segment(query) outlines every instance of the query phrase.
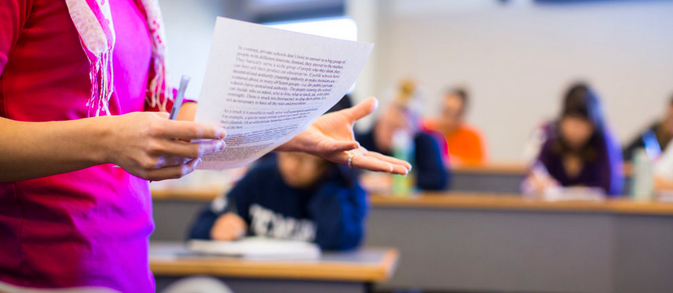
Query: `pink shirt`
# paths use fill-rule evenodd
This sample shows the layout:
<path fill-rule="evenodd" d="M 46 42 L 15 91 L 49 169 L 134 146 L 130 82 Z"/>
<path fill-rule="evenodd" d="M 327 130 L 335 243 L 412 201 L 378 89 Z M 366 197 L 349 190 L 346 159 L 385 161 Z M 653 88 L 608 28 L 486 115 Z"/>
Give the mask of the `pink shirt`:
<path fill-rule="evenodd" d="M 38 287 L 105 286 L 124 292 L 154 292 L 154 281 L 148 266 L 148 244 L 153 225 L 150 194 L 147 181 L 138 178 L 108 164 L 59 175 L 30 180 L 0 184 L 0 281 L 23 286 Z M 0 116 L 19 121 L 44 121 L 73 120 L 87 117 L 87 103 L 90 87 L 87 61 L 64 0 L 0 0 Z M 114 93 L 110 102 L 110 112 L 115 115 L 144 110 L 144 100 L 151 55 L 150 37 L 144 16 L 134 0 L 109 0 L 118 40 L 114 49 Z"/>

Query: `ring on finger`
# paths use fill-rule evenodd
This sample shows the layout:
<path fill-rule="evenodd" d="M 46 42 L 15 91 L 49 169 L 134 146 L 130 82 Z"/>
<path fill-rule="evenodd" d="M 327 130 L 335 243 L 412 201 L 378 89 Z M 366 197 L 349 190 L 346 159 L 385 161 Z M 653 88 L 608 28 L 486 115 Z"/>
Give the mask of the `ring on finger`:
<path fill-rule="evenodd" d="M 355 154 L 353 152 L 349 151 L 347 152 L 348 156 L 347 161 L 347 165 L 349 168 L 353 168 L 352 162 L 354 157 L 355 157 Z"/>

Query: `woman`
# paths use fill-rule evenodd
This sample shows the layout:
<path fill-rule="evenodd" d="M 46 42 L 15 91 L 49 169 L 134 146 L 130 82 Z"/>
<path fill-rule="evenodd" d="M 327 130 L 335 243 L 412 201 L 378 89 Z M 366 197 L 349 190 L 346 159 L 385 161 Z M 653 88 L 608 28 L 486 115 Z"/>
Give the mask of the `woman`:
<path fill-rule="evenodd" d="M 549 129 L 548 137 L 539 153 L 536 166 L 524 185 L 534 192 L 542 192 L 547 188 L 553 186 L 583 186 L 601 188 L 608 196 L 617 196 L 622 194 L 623 186 L 623 165 L 619 146 L 609 131 L 602 113 L 599 99 L 589 87 L 583 84 L 576 84 L 569 89 L 565 97 L 561 114 L 555 125 Z"/>
<path fill-rule="evenodd" d="M 153 229 L 148 181 L 182 177 L 194 170 L 204 156 L 223 149 L 225 132 L 222 128 L 188 121 L 168 121 L 165 113 L 143 112 L 170 109 L 171 91 L 165 80 L 163 24 L 156 0 L 65 0 L 0 0 L 0 155 L 0 265 L 0 282 L 29 287 L 54 288 L 81 286 L 102 286 L 125 292 L 154 292 L 154 281 L 148 267 L 148 237 Z M 323 116 L 297 137 L 280 147 L 277 151 L 301 151 L 320 156 L 334 162 L 355 167 L 405 174 L 410 165 L 361 149 L 345 152 L 359 145 L 353 140 L 352 123 L 374 110 L 376 100 L 371 99 L 353 108 Z M 187 103 L 181 109 L 181 119 L 194 119 L 195 103 Z M 204 139 L 197 143 L 187 142 L 193 139 Z"/>

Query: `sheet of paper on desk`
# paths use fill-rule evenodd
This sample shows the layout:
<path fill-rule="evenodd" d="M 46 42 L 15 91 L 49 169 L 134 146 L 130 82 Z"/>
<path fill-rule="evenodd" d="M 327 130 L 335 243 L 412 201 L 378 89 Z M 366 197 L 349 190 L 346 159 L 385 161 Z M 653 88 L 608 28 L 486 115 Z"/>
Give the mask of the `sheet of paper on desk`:
<path fill-rule="evenodd" d="M 221 241 L 191 240 L 188 244 L 190 250 L 201 253 L 217 255 L 232 256 L 241 257 L 249 259 L 284 260 L 315 260 L 320 258 L 321 252 L 320 248 L 314 243 L 273 239 L 256 237 L 250 237 L 235 241 Z"/>
<path fill-rule="evenodd" d="M 246 165 L 291 139 L 302 131 L 343 97 L 352 86 L 369 57 L 373 44 L 353 42 L 291 32 L 224 18 L 218 17 L 205 77 L 195 120 L 223 126 L 227 130 L 226 150 L 206 157 L 198 169 L 219 169 L 240 167 Z"/>

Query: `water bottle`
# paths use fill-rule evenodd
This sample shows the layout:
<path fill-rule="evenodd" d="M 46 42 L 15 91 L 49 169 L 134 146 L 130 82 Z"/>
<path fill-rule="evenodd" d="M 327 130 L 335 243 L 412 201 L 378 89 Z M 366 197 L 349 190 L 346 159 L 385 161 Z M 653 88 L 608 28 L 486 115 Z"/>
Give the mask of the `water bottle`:
<path fill-rule="evenodd" d="M 393 155 L 395 158 L 406 161 L 410 161 L 414 154 L 414 143 L 410 133 L 404 130 L 398 130 L 393 135 L 392 141 Z M 412 195 L 413 181 L 413 176 L 409 176 L 412 174 L 407 174 L 407 176 L 397 175 L 393 175 L 392 192 L 392 196 L 403 197 Z"/>
<path fill-rule="evenodd" d="M 646 149 L 641 148 L 634 151 L 633 166 L 633 170 L 631 191 L 631 195 L 634 200 L 643 202 L 650 201 L 654 198 L 654 162 L 648 155 Z"/>

